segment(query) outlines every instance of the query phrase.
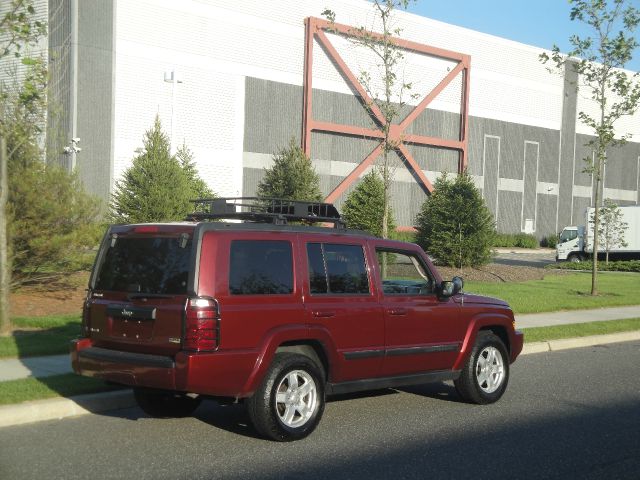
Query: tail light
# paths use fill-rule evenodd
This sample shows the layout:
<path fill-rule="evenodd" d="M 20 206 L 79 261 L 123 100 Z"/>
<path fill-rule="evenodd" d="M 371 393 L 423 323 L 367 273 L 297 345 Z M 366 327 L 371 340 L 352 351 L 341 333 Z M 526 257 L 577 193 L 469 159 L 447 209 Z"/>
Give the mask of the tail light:
<path fill-rule="evenodd" d="M 217 349 L 219 345 L 220 335 L 220 320 L 218 303 L 214 298 L 200 297 L 187 299 L 185 315 L 185 327 L 183 347 L 187 350 L 198 352 L 209 351 L 213 351 Z"/>

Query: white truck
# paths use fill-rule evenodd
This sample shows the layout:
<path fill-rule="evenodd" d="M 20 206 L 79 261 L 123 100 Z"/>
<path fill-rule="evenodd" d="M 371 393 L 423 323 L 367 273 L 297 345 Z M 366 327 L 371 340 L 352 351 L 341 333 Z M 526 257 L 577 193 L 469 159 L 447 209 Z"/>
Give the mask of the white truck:
<path fill-rule="evenodd" d="M 556 261 L 563 261 L 580 262 L 590 257 L 593 252 L 593 224 L 590 220 L 594 211 L 594 207 L 589 207 L 586 212 L 584 225 L 578 226 L 566 226 L 560 234 L 556 250 Z M 617 246 L 609 251 L 610 258 L 619 258 L 625 259 L 640 258 L 640 206 L 619 206 L 622 215 L 621 221 L 628 225 L 624 235 L 626 246 Z M 606 252 L 601 240 L 598 249 L 600 256 Z"/>

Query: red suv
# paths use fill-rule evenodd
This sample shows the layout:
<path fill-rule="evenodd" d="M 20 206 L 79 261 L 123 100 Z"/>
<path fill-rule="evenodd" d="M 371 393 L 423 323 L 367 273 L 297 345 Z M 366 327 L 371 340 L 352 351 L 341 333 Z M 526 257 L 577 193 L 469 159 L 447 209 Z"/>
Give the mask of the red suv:
<path fill-rule="evenodd" d="M 326 395 L 447 380 L 453 380 L 458 393 L 467 401 L 483 404 L 497 402 L 507 387 L 510 365 L 521 351 L 524 335 L 514 329 L 514 316 L 508 305 L 501 300 L 461 293 L 462 280 L 443 281 L 424 251 L 415 244 L 386 240 L 344 228 L 332 204 L 238 199 L 201 200 L 200 211 L 182 223 L 119 225 L 108 228 L 94 266 L 83 311 L 82 336 L 71 345 L 74 372 L 132 386 L 139 406 L 150 416 L 189 416 L 204 398 L 244 400 L 255 429 L 264 436 L 281 441 L 300 439 L 314 430 L 323 414 Z M 311 222 L 332 222 L 336 228 L 307 226 Z M 235 219 L 235 223 L 210 220 Z"/>

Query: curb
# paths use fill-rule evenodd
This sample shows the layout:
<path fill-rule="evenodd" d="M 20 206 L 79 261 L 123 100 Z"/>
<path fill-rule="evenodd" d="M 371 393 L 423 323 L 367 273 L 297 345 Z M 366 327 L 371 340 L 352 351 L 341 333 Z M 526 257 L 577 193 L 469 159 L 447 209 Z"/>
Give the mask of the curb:
<path fill-rule="evenodd" d="M 137 406 L 131 389 L 126 390 L 84 395 L 73 397 L 29 401 L 18 404 L 0 406 L 0 428 L 57 419 L 128 408 Z M 524 345 L 521 355 L 563 350 L 622 342 L 640 340 L 640 331 L 633 331 L 610 334 L 550 341 L 546 342 L 535 342 Z"/>
<path fill-rule="evenodd" d="M 29 401 L 17 404 L 0 406 L 0 428 L 48 420 L 60 419 L 69 417 L 132 407 L 136 404 L 131 390 L 129 390 L 83 395 L 66 398 L 59 398 Z"/>
<path fill-rule="evenodd" d="M 638 340 L 640 340 L 640 331 L 632 331 L 630 332 L 623 332 L 603 335 L 599 335 L 566 339 L 553 340 L 545 342 L 534 342 L 525 344 L 521 353 L 524 355 L 552 351 L 556 351 L 614 343 Z"/>

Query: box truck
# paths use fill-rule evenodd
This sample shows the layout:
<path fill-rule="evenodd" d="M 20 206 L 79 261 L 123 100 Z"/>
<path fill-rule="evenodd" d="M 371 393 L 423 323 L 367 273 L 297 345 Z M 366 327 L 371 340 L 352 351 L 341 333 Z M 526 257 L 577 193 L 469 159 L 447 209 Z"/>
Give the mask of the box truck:
<path fill-rule="evenodd" d="M 593 245 L 594 227 L 591 219 L 595 208 L 589 207 L 586 212 L 583 225 L 565 227 L 560 234 L 556 250 L 556 261 L 567 261 L 578 262 L 588 259 L 593 253 Z M 640 259 L 640 206 L 623 206 L 619 207 L 621 214 L 621 222 L 628 224 L 623 236 L 626 246 L 617 245 L 609 250 L 609 259 Z M 604 243 L 600 237 L 598 252 L 601 257 L 606 251 Z"/>

